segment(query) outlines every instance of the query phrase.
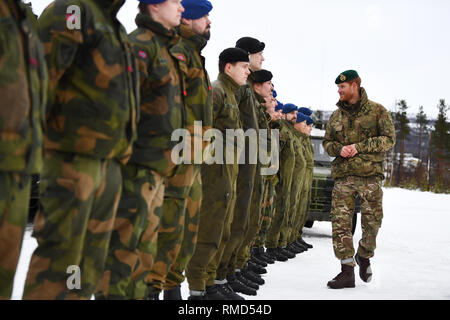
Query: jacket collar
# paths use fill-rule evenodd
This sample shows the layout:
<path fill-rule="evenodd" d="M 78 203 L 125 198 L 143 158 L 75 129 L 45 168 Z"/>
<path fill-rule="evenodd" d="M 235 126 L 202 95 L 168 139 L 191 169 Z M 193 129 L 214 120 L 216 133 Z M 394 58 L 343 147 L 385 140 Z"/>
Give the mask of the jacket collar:
<path fill-rule="evenodd" d="M 169 41 L 172 40 L 176 42 L 179 40 L 179 35 L 177 34 L 175 29 L 169 29 L 171 30 L 166 29 L 163 25 L 158 22 L 154 21 L 151 17 L 151 16 L 138 13 L 135 20 L 137 26 L 139 27 L 148 29 L 159 35 L 166 37 Z"/>
<path fill-rule="evenodd" d="M 234 92 L 240 87 L 231 77 L 224 73 L 219 73 L 218 78 L 221 82 L 222 82 Z"/>
<path fill-rule="evenodd" d="M 201 52 L 206 45 L 207 44 L 207 40 L 203 37 L 197 34 L 193 31 L 187 26 L 183 24 L 181 24 L 178 29 L 180 36 L 184 39 L 191 43 L 197 52 Z"/>
<path fill-rule="evenodd" d="M 366 92 L 364 88 L 362 86 L 360 89 L 360 100 L 356 103 L 352 105 L 347 104 L 343 102 L 339 101 L 335 104 L 339 107 L 339 109 L 347 113 L 354 114 L 355 114 L 363 110 L 364 110 L 368 103 L 368 97 Z"/>

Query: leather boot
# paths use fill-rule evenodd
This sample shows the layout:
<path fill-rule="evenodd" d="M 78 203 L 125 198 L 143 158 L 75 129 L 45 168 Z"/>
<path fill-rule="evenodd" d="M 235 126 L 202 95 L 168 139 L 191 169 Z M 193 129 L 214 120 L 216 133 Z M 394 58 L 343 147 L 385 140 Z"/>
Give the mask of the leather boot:
<path fill-rule="evenodd" d="M 370 265 L 370 260 L 366 258 L 361 257 L 360 255 L 356 254 L 355 257 L 356 263 L 358 264 L 359 268 L 359 273 L 360 277 L 363 281 L 367 283 L 371 281 L 372 277 L 372 271 Z"/>
<path fill-rule="evenodd" d="M 353 288 L 355 287 L 355 282 L 354 267 L 344 264 L 342 264 L 341 269 L 341 271 L 337 276 L 327 283 L 327 286 L 332 289 Z"/>
<path fill-rule="evenodd" d="M 164 290 L 163 297 L 164 300 L 183 300 L 181 294 L 180 286 L 177 286 L 169 290 Z"/>

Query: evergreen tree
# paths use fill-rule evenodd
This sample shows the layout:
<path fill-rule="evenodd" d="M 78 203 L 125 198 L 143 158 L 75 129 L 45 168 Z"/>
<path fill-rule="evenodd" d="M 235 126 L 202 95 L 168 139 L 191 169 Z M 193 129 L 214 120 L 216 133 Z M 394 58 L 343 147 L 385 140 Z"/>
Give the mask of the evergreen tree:
<path fill-rule="evenodd" d="M 405 141 L 408 137 L 409 133 L 410 133 L 409 120 L 407 116 L 407 112 L 408 106 L 405 100 L 401 100 L 396 104 L 399 106 L 399 110 L 395 114 L 395 120 L 396 134 L 398 146 L 399 160 L 398 164 L 397 177 L 397 185 L 399 185 L 403 182 L 404 178 L 404 161 Z"/>
<path fill-rule="evenodd" d="M 439 111 L 437 120 L 434 126 L 434 128 L 431 134 L 431 144 L 434 151 L 433 156 L 436 164 L 437 170 L 435 186 L 437 191 L 441 191 L 445 188 L 448 188 L 448 172 L 446 171 L 450 158 L 450 134 L 449 132 L 450 128 L 449 124 L 447 120 L 447 113 L 449 106 L 445 104 L 445 99 L 440 99 L 438 107 L 437 105 Z"/>
<path fill-rule="evenodd" d="M 418 186 L 422 189 L 424 189 L 425 183 L 427 179 L 424 167 L 422 161 L 423 154 L 427 155 L 428 154 L 422 151 L 423 147 L 423 142 L 428 132 L 428 128 L 427 126 L 429 122 L 422 106 L 419 107 L 419 112 L 416 116 L 416 122 L 418 125 L 419 136 L 418 139 L 418 156 L 419 162 L 416 169 L 416 178 Z"/>

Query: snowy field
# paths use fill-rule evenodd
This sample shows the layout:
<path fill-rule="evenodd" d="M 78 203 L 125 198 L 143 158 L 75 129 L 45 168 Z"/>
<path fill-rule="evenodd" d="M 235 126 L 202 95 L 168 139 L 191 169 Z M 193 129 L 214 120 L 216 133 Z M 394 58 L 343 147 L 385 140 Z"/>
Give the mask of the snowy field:
<path fill-rule="evenodd" d="M 267 267 L 268 273 L 263 276 L 266 282 L 259 290 L 256 297 L 244 296 L 247 300 L 392 300 L 450 300 L 450 195 L 440 195 L 392 188 L 394 189 L 384 189 L 384 220 L 378 236 L 376 254 L 372 260 L 373 280 L 368 285 L 360 280 L 356 269 L 356 289 L 330 290 L 325 284 L 340 271 L 339 261 L 334 258 L 331 241 L 331 224 L 327 222 L 316 222 L 311 229 L 305 229 L 305 240 L 315 247 L 286 262 L 277 262 Z M 13 299 L 21 299 L 27 269 L 30 257 L 36 245 L 36 241 L 30 236 L 31 232 L 29 229 L 26 233 L 13 293 Z M 356 247 L 361 235 L 359 216 L 354 241 Z M 184 300 L 188 295 L 187 284 L 183 282 L 182 291 Z"/>

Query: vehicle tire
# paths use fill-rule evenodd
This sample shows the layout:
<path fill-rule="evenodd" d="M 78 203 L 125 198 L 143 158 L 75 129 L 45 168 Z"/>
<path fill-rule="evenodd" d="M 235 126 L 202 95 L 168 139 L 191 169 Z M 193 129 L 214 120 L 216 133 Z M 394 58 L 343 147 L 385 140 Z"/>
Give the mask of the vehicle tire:
<path fill-rule="evenodd" d="M 309 220 L 308 222 L 307 220 L 304 226 L 307 228 L 312 228 L 312 227 L 314 223 L 314 221 Z"/>
<path fill-rule="evenodd" d="M 357 212 L 354 212 L 352 219 L 352 235 L 354 235 L 356 229 L 357 223 Z"/>

